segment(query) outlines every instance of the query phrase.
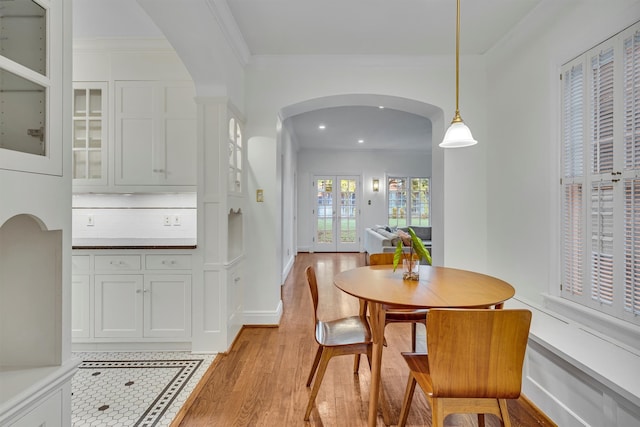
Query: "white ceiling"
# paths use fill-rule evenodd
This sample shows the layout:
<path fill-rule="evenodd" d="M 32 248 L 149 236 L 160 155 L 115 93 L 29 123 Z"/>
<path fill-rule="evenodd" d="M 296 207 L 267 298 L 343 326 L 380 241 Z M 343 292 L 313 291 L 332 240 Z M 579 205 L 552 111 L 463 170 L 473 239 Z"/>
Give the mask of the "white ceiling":
<path fill-rule="evenodd" d="M 227 4 L 252 55 L 313 54 L 431 55 L 436 54 L 450 54 L 455 47 L 456 0 L 325 0 L 321 1 L 301 0 L 228 0 Z M 461 53 L 484 53 L 500 39 L 542 0 L 461 0 Z"/>
<path fill-rule="evenodd" d="M 332 54 L 375 55 L 425 55 L 452 54 L 455 50 L 455 26 L 456 0 L 176 0 L 187 6 L 193 1 L 207 1 L 215 10 L 230 12 L 222 15 L 221 22 L 240 49 L 254 55 L 313 55 Z M 360 147 L 370 149 L 430 149 L 431 135 L 431 123 L 423 117 L 391 108 L 380 110 L 374 107 L 354 105 L 320 109 L 291 117 L 290 124 L 298 144 L 303 147 L 356 149 Z M 461 0 L 461 54 L 483 54 L 494 45 L 543 0 Z M 74 37 L 84 38 L 101 37 L 158 37 L 163 35 L 138 4 L 132 0 L 73 0 L 74 16 Z M 320 122 L 328 126 L 322 133 L 318 129 Z M 356 142 L 361 138 L 365 140 L 364 145 Z"/>

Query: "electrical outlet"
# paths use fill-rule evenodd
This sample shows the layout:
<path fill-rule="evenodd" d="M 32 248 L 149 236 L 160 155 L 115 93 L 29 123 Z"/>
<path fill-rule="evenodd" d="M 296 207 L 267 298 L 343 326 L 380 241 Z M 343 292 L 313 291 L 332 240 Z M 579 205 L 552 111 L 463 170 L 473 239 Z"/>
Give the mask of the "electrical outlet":
<path fill-rule="evenodd" d="M 179 215 L 174 215 L 173 218 L 173 226 L 181 226 L 181 219 Z"/>
<path fill-rule="evenodd" d="M 171 217 L 167 215 L 165 216 L 164 217 L 163 224 L 166 226 L 171 226 Z"/>

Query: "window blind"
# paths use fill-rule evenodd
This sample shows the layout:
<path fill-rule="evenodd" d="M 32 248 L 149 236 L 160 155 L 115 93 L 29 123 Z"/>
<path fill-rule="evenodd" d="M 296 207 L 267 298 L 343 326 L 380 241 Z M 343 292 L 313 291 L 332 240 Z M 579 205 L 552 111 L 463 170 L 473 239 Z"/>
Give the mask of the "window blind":
<path fill-rule="evenodd" d="M 640 21 L 562 67 L 561 148 L 562 161 L 561 224 L 561 293 L 563 297 L 608 314 L 640 325 Z"/>

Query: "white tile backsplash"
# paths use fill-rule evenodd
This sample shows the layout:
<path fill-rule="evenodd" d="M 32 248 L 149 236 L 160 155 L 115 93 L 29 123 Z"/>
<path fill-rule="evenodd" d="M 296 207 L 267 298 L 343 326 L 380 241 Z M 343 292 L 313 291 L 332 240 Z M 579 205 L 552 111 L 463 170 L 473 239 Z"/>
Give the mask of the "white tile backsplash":
<path fill-rule="evenodd" d="M 75 245 L 101 239 L 110 240 L 117 239 L 125 244 L 127 239 L 131 239 L 133 244 L 141 239 L 147 240 L 152 239 L 172 241 L 187 241 L 195 243 L 197 232 L 196 228 L 197 214 L 195 194 L 179 194 L 148 194 L 116 195 L 100 194 L 74 195 L 73 199 L 72 220 L 72 239 Z"/>

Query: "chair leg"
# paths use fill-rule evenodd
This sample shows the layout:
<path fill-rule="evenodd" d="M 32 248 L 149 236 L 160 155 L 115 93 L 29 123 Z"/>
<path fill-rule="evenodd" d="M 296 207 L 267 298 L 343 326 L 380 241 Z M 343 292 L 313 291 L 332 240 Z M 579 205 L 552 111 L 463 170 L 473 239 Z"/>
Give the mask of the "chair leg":
<path fill-rule="evenodd" d="M 323 351 L 323 346 L 319 346 L 312 366 L 310 371 L 306 385 L 308 387 L 309 387 L 312 381 Z"/>
<path fill-rule="evenodd" d="M 445 416 L 444 407 L 445 405 L 437 398 L 427 399 L 430 400 L 432 416 L 432 427 L 444 427 L 444 420 Z"/>
<path fill-rule="evenodd" d="M 404 427 L 406 423 L 409 411 L 412 401 L 415 389 L 416 383 L 415 379 L 411 373 L 409 373 L 408 381 L 403 401 L 398 424 L 399 427 Z"/>
<path fill-rule="evenodd" d="M 481 427 L 485 427 L 485 418 L 484 414 L 477 413 L 478 421 L 478 426 Z"/>
<path fill-rule="evenodd" d="M 416 337 L 417 333 L 416 329 L 417 325 L 414 321 L 414 323 L 411 323 L 412 341 L 412 352 L 416 353 Z"/>
<path fill-rule="evenodd" d="M 353 370 L 354 374 L 358 374 L 359 370 L 360 362 L 360 354 L 355 354 L 354 359 L 354 363 Z"/>
<path fill-rule="evenodd" d="M 326 350 L 328 351 L 323 351 L 321 359 L 318 367 L 318 371 L 316 377 L 310 396 L 305 414 L 304 420 L 307 421 L 309 417 L 315 402 L 316 397 L 323 379 L 327 366 L 329 361 L 333 355 L 331 349 Z"/>
<path fill-rule="evenodd" d="M 507 406 L 507 401 L 504 399 L 498 399 L 498 403 L 501 415 L 501 421 L 503 426 L 506 427 L 511 427 L 510 417 L 509 414 Z"/>

